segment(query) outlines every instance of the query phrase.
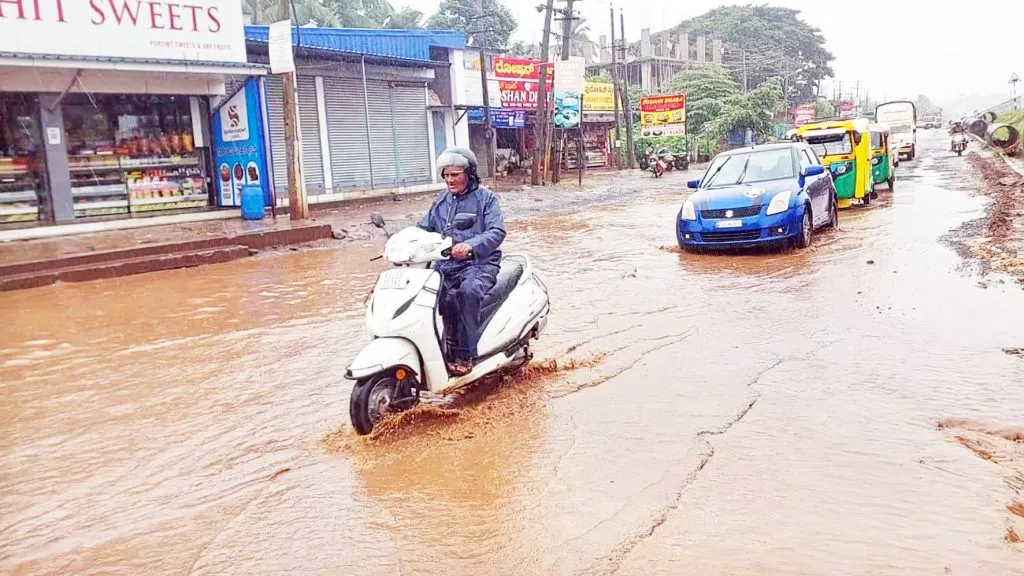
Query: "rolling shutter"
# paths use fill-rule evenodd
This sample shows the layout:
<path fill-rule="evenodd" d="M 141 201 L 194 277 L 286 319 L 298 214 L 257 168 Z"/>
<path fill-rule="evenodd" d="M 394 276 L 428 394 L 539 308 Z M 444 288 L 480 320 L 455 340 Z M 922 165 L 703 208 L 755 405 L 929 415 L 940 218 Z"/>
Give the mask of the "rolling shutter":
<path fill-rule="evenodd" d="M 375 185 L 397 183 L 397 169 L 395 141 L 392 129 L 392 113 L 390 101 L 390 88 L 387 83 L 378 81 L 368 81 L 369 109 L 371 125 L 371 139 L 373 154 L 373 173 Z"/>
<path fill-rule="evenodd" d="M 297 87 L 298 113 L 300 122 L 303 169 L 308 195 L 314 195 L 324 193 L 324 177 L 317 93 L 316 88 L 316 80 L 314 76 L 297 76 Z"/>
<path fill-rule="evenodd" d="M 325 107 L 328 127 L 329 151 L 335 188 L 362 186 L 369 186 L 371 177 L 362 81 L 358 79 L 324 77 Z"/>
<path fill-rule="evenodd" d="M 399 159 L 400 183 L 407 184 L 423 183 L 431 180 L 431 155 L 427 109 L 426 90 L 423 86 L 396 86 L 391 89 L 393 118 L 395 122 L 395 130 Z"/>
<path fill-rule="evenodd" d="M 271 160 L 273 172 L 273 181 L 278 198 L 287 197 L 288 193 L 286 138 L 284 115 L 283 88 L 282 81 L 279 76 L 267 76 L 265 84 L 267 111 L 271 149 Z"/>

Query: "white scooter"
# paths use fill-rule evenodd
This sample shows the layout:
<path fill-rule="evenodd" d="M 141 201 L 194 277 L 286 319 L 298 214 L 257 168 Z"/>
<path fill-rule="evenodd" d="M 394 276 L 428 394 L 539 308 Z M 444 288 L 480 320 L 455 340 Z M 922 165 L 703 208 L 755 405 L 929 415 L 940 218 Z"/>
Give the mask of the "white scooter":
<path fill-rule="evenodd" d="M 380 274 L 368 303 L 366 323 L 374 339 L 361 351 L 347 368 L 345 378 L 356 381 L 350 397 L 350 417 L 355 430 L 362 435 L 369 434 L 385 414 L 410 409 L 418 403 L 421 390 L 439 394 L 449 394 L 501 369 L 524 365 L 531 360 L 530 341 L 538 338 L 546 326 L 550 309 L 547 289 L 537 276 L 529 258 L 524 255 L 504 254 L 495 285 L 486 297 L 482 310 L 485 326 L 478 344 L 478 359 L 472 371 L 465 376 L 455 376 L 450 372 L 451 351 L 438 308 L 443 289 L 442 274 L 432 266 L 433 262 L 448 259 L 453 242 L 452 237 L 409 227 L 389 237 L 382 256 L 397 267 Z M 453 223 L 454 229 L 472 228 L 474 215 L 457 215 Z M 383 229 L 383 221 L 377 218 L 374 223 Z"/>

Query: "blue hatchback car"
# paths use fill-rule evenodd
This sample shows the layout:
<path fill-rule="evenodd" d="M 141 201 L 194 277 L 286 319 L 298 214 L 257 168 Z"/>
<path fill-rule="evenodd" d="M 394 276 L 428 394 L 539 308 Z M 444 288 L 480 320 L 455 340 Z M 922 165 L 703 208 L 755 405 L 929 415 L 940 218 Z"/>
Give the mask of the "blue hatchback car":
<path fill-rule="evenodd" d="M 683 204 L 677 218 L 676 232 L 679 245 L 686 250 L 744 248 L 766 244 L 791 243 L 802 249 L 810 245 L 813 233 L 818 227 L 838 227 L 838 211 L 835 187 L 831 176 L 810 147 L 802 141 L 749 147 L 724 152 L 713 159 L 702 179 L 690 181 L 687 186 L 696 190 Z"/>

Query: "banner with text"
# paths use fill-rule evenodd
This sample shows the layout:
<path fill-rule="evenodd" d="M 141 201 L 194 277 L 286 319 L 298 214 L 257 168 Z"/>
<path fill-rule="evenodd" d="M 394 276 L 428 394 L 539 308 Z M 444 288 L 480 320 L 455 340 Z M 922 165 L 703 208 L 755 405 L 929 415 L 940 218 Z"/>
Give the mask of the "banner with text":
<path fill-rule="evenodd" d="M 583 110 L 590 112 L 609 112 L 614 111 L 615 97 L 613 84 L 593 82 L 586 82 L 584 90 Z"/>
<path fill-rule="evenodd" d="M 685 95 L 679 93 L 678 95 L 656 96 L 649 96 L 641 98 L 640 102 L 641 122 L 641 131 L 643 136 L 686 136 L 686 122 Z"/>
<path fill-rule="evenodd" d="M 582 120 L 583 102 L 585 83 L 585 73 L 586 67 L 584 57 L 573 57 L 568 60 L 560 60 L 555 62 L 554 90 L 554 109 L 553 122 L 555 127 L 564 129 L 579 128 Z"/>

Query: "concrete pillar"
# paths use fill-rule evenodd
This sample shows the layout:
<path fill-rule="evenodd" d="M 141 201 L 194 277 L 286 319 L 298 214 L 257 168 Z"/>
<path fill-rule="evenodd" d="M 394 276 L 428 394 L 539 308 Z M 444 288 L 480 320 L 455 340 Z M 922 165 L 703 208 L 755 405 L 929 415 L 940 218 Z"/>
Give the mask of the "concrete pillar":
<path fill-rule="evenodd" d="M 712 44 L 713 48 L 713 52 L 712 61 L 717 64 L 722 64 L 722 54 L 723 44 L 722 40 L 718 39 L 713 39 Z"/>
<path fill-rule="evenodd" d="M 681 33 L 678 37 L 678 42 L 676 52 L 676 58 L 681 60 L 688 61 L 690 58 L 690 50 L 689 37 L 687 33 Z"/>
<path fill-rule="evenodd" d="M 608 38 L 605 34 L 599 37 L 599 63 L 603 64 L 612 62 L 610 48 L 608 42 Z"/>
<path fill-rule="evenodd" d="M 647 58 L 653 56 L 651 37 L 649 28 L 645 28 L 641 30 L 641 58 Z"/>
<path fill-rule="evenodd" d="M 707 37 L 701 36 L 696 39 L 697 59 L 698 62 L 707 62 Z"/>
<path fill-rule="evenodd" d="M 58 223 L 71 222 L 75 220 L 66 142 L 66 134 L 64 126 L 62 106 L 57 105 L 59 94 L 41 94 L 39 98 L 41 127 L 46 155 L 46 167 L 48 175 L 50 194 L 54 219 Z M 60 132 L 61 138 L 54 144 L 47 135 L 50 128 Z"/>
<path fill-rule="evenodd" d="M 649 92 L 654 92 L 655 88 L 653 84 L 653 63 L 651 60 L 647 60 L 640 63 L 641 69 L 641 86 L 644 91 Z"/>

